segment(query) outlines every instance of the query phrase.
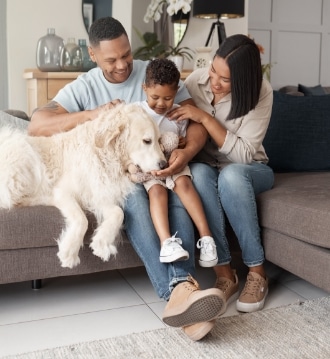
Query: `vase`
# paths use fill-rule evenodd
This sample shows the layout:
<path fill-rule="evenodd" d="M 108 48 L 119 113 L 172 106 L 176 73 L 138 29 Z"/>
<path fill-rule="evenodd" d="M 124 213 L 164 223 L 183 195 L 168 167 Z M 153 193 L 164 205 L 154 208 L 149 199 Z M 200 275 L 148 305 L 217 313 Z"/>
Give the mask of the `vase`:
<path fill-rule="evenodd" d="M 82 71 L 83 67 L 82 55 L 82 51 L 80 47 L 76 43 L 74 38 L 68 38 L 67 42 L 62 49 L 61 54 L 60 63 L 62 71 Z"/>
<path fill-rule="evenodd" d="M 78 42 L 78 44 L 82 52 L 82 71 L 88 71 L 93 68 L 96 67 L 96 63 L 91 60 L 86 43 L 86 39 L 79 39 Z"/>
<path fill-rule="evenodd" d="M 194 70 L 201 68 L 208 67 L 210 64 L 212 60 L 211 58 L 211 54 L 212 48 L 210 47 L 199 47 L 197 48 L 196 49 L 196 55 L 194 65 Z"/>
<path fill-rule="evenodd" d="M 183 68 L 183 64 L 184 60 L 183 56 L 177 55 L 175 56 L 169 56 L 168 59 L 175 63 L 175 64 L 177 67 L 180 73 L 181 71 L 182 73 Z"/>
<path fill-rule="evenodd" d="M 60 61 L 60 57 L 62 49 L 64 45 L 63 39 L 55 34 L 55 28 L 47 28 L 47 34 L 39 39 L 37 44 L 36 57 L 37 66 L 40 71 L 49 72 L 61 71 Z"/>

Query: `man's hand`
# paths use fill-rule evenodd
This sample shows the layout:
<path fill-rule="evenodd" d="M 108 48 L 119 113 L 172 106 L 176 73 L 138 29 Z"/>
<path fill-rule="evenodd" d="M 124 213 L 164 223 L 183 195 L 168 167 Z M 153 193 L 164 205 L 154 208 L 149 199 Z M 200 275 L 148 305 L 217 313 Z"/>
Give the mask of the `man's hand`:
<path fill-rule="evenodd" d="M 102 106 L 100 107 L 103 109 L 107 110 L 113 108 L 117 105 L 121 103 L 124 103 L 125 101 L 118 99 L 114 99 Z"/>

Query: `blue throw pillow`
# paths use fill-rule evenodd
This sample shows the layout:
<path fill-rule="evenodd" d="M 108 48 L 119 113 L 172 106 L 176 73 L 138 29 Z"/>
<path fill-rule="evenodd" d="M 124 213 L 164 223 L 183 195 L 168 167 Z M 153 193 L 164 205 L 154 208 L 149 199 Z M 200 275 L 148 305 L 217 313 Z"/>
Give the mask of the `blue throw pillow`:
<path fill-rule="evenodd" d="M 330 95 L 318 96 L 294 96 L 274 91 L 274 98 L 271 119 L 263 144 L 269 159 L 269 165 L 277 172 L 308 171 L 323 171 L 330 170 Z"/>
<path fill-rule="evenodd" d="M 303 93 L 306 96 L 322 95 L 326 95 L 326 93 L 322 86 L 320 85 L 315 86 L 313 87 L 309 87 L 299 84 L 298 85 L 298 91 Z"/>

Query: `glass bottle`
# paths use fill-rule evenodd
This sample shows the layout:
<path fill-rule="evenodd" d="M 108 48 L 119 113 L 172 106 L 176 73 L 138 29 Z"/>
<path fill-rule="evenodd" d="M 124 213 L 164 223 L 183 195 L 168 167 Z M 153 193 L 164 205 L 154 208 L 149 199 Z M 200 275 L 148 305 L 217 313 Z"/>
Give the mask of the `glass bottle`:
<path fill-rule="evenodd" d="M 63 39 L 55 34 L 55 28 L 47 28 L 47 34 L 39 39 L 37 44 L 36 57 L 37 66 L 40 71 L 48 72 L 61 71 L 60 60 L 60 56 L 62 49 L 64 45 Z"/>
<path fill-rule="evenodd" d="M 82 67 L 82 71 L 88 71 L 93 68 L 96 67 L 96 63 L 91 60 L 86 43 L 86 39 L 78 39 L 78 44 L 81 49 L 82 53 L 82 61 L 83 63 Z"/>
<path fill-rule="evenodd" d="M 62 71 L 82 71 L 83 66 L 82 59 L 82 51 L 80 47 L 76 44 L 75 39 L 76 38 L 68 38 L 67 42 L 62 49 L 61 54 L 60 60 L 60 64 Z"/>

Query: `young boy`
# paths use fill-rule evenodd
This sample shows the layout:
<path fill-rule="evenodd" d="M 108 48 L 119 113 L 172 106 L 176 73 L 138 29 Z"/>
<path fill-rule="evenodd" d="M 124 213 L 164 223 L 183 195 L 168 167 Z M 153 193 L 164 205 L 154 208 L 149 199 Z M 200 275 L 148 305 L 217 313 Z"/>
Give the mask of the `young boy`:
<path fill-rule="evenodd" d="M 161 243 L 160 260 L 163 263 L 168 263 L 180 260 L 187 260 L 189 257 L 189 253 L 181 247 L 182 242 L 181 239 L 176 237 L 177 232 L 171 236 L 168 217 L 168 197 L 167 188 L 172 189 L 179 197 L 193 221 L 199 233 L 200 238 L 197 243 L 197 248 L 200 248 L 200 255 L 199 264 L 204 267 L 210 267 L 216 265 L 218 260 L 215 244 L 206 219 L 201 201 L 192 183 L 190 170 L 187 165 L 183 171 L 163 181 L 159 180 L 151 180 L 143 183 L 149 196 L 151 218 Z M 166 132 L 173 132 L 180 138 L 179 145 L 184 141 L 188 120 L 178 122 L 169 120 L 166 115 L 173 107 L 175 95 L 177 93 L 180 74 L 177 68 L 173 62 L 167 59 L 155 59 L 150 62 L 146 69 L 146 76 L 143 88 L 146 94 L 147 100 L 137 103 L 141 106 L 152 116 L 158 125 L 162 134 Z"/>

